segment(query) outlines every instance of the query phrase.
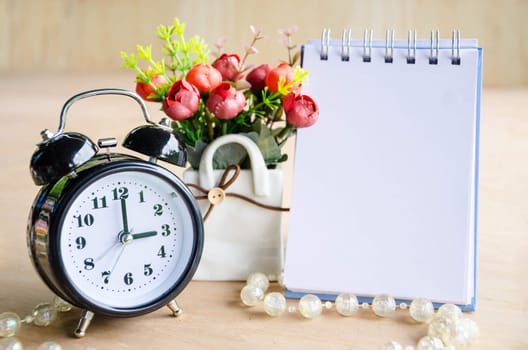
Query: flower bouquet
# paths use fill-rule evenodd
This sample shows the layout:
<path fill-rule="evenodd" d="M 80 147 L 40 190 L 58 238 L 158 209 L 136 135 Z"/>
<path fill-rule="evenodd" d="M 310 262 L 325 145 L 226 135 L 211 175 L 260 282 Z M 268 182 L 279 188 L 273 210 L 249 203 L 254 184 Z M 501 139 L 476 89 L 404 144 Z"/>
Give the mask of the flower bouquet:
<path fill-rule="evenodd" d="M 136 72 L 136 91 L 145 100 L 160 104 L 160 108 L 171 121 L 174 132 L 186 146 L 190 168 L 184 172 L 184 180 L 193 191 L 204 214 L 206 236 L 202 258 L 194 278 L 209 280 L 245 280 L 250 272 L 259 271 L 278 276 L 282 268 L 283 244 L 282 230 L 283 210 L 283 173 L 278 164 L 288 159 L 282 148 L 288 139 L 299 128 L 311 126 L 316 122 L 319 114 L 317 105 L 311 97 L 299 93 L 307 73 L 297 66 L 300 55 L 292 40 L 295 29 L 280 31 L 288 53 L 288 60 L 273 67 L 268 64 L 251 66 L 246 63 L 249 56 L 258 52 L 254 45 L 264 37 L 261 32 L 251 27 L 253 36 L 243 55 L 221 53 L 221 44 L 216 45 L 216 53 L 212 56 L 203 39 L 198 36 L 185 40 L 185 25 L 176 18 L 171 26 L 158 26 L 157 35 L 162 41 L 163 59 L 153 59 L 152 46 L 137 45 L 137 53 L 122 53 L 125 65 Z M 210 57 L 216 57 L 210 65 Z M 212 210 L 221 204 L 221 208 Z"/>
<path fill-rule="evenodd" d="M 260 31 L 252 27 L 253 38 L 242 55 L 221 53 L 221 44 L 216 45 L 216 59 L 210 64 L 210 52 L 204 40 L 198 36 L 185 40 L 185 25 L 176 18 L 171 26 L 159 25 L 156 34 L 163 44 L 162 50 L 163 58 L 156 60 L 152 53 L 152 46 L 137 45 L 137 53 L 121 53 L 125 66 L 136 70 L 136 91 L 144 100 L 160 103 L 162 111 L 172 120 L 172 127 L 187 147 L 190 165 L 197 170 L 202 153 L 206 146 L 218 137 L 229 134 L 241 134 L 253 140 L 260 150 L 267 166 L 271 168 L 287 159 L 281 148 L 296 129 L 313 125 L 318 117 L 318 108 L 313 99 L 300 93 L 303 81 L 308 74 L 297 65 L 299 58 L 297 46 L 291 42 L 296 29 L 282 30 L 283 41 L 288 51 L 288 62 L 282 62 L 273 68 L 268 64 L 252 66 L 246 64 L 248 57 L 257 52 L 255 44 L 264 37 Z M 247 168 L 246 154 L 234 145 L 227 145 L 214 156 L 214 168 L 225 168 L 229 165 L 238 164 Z"/>

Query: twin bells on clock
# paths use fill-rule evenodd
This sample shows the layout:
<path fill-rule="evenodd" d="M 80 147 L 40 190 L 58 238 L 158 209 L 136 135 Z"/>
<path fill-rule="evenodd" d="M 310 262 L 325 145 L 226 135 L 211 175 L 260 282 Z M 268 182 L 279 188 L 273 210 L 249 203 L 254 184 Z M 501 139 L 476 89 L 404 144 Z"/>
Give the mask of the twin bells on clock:
<path fill-rule="evenodd" d="M 152 159 L 159 159 L 181 167 L 185 166 L 187 159 L 186 148 L 174 134 L 166 118 L 157 124 L 150 119 L 148 111 L 142 99 L 136 94 L 128 90 L 114 89 L 99 89 L 81 93 L 72 97 L 66 102 L 61 111 L 59 129 L 55 134 L 46 129 L 41 132 L 42 140 L 32 157 L 30 167 L 33 180 L 37 185 L 44 185 L 70 173 L 80 166 L 88 161 L 98 152 L 99 148 L 115 146 L 117 142 L 112 139 L 102 139 L 96 144 L 84 135 L 76 132 L 64 132 L 67 113 L 72 104 L 81 99 L 98 95 L 118 94 L 128 96 L 136 100 L 140 105 L 147 124 L 133 129 L 125 138 L 122 146 L 145 155 Z"/>

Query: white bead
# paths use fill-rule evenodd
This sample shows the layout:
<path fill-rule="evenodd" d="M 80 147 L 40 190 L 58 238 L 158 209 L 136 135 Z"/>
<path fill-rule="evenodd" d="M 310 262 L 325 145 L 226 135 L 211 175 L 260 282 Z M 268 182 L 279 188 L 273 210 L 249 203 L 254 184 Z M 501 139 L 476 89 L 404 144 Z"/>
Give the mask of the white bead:
<path fill-rule="evenodd" d="M 297 310 L 296 306 L 292 305 L 290 305 L 289 307 L 288 305 L 287 311 L 290 313 L 295 313 Z"/>
<path fill-rule="evenodd" d="M 330 310 L 333 306 L 332 302 L 328 301 L 327 300 L 324 304 L 324 308 L 328 310 Z"/>
<path fill-rule="evenodd" d="M 273 292 L 266 295 L 264 299 L 264 309 L 267 314 L 271 316 L 276 317 L 282 315 L 285 311 L 287 306 L 285 298 L 283 294 L 277 292 Z"/>
<path fill-rule="evenodd" d="M 374 313 L 378 316 L 382 317 L 386 317 L 394 312 L 396 308 L 396 304 L 394 298 L 385 294 L 375 296 L 372 302 L 372 309 Z"/>
<path fill-rule="evenodd" d="M 444 304 L 439 308 L 436 316 L 438 317 L 447 318 L 451 319 L 455 321 L 461 318 L 462 316 L 462 312 L 460 308 L 456 305 L 452 304 Z"/>
<path fill-rule="evenodd" d="M 451 330 L 451 332 L 445 334 L 443 339 L 445 343 L 453 346 L 456 348 L 460 347 L 462 348 L 468 345 L 478 337 L 479 332 L 478 327 L 475 322 L 466 318 L 455 321 L 455 326 Z"/>
<path fill-rule="evenodd" d="M 241 300 L 245 305 L 250 306 L 254 306 L 258 304 L 264 298 L 264 294 L 263 290 L 253 285 L 247 285 L 241 290 L 240 295 Z"/>
<path fill-rule="evenodd" d="M 71 310 L 73 306 L 61 298 L 57 296 L 56 295 L 53 299 L 53 305 L 55 309 L 59 312 L 67 312 Z"/>
<path fill-rule="evenodd" d="M 6 338 L 0 339 L 0 350 L 23 350 L 23 346 L 22 344 L 18 339 L 13 337 L 8 337 L 10 338 Z"/>
<path fill-rule="evenodd" d="M 48 342 L 43 343 L 39 346 L 37 350 L 62 350 L 62 347 L 57 343 L 52 341 L 48 341 Z"/>
<path fill-rule="evenodd" d="M 47 326 L 55 320 L 57 316 L 57 312 L 54 308 L 50 303 L 42 303 L 37 305 L 34 309 L 32 314 L 33 318 L 33 324 L 40 326 Z"/>
<path fill-rule="evenodd" d="M 356 296 L 352 294 L 347 293 L 343 293 L 338 295 L 335 301 L 336 310 L 340 315 L 345 316 L 350 316 L 355 313 L 358 309 L 358 301 Z"/>
<path fill-rule="evenodd" d="M 322 312 L 322 303 L 320 299 L 316 295 L 308 294 L 302 297 L 299 301 L 299 311 L 303 317 L 311 319 L 319 316 Z"/>
<path fill-rule="evenodd" d="M 455 326 L 456 326 L 454 321 L 450 319 L 438 317 L 434 317 L 430 323 L 428 329 L 428 335 L 434 337 L 441 339 L 447 339 L 453 335 L 455 330 Z"/>
<path fill-rule="evenodd" d="M 406 310 L 408 307 L 407 303 L 403 302 L 402 301 L 399 305 L 399 308 L 402 310 Z"/>
<path fill-rule="evenodd" d="M 27 315 L 27 317 L 26 315 L 22 321 L 23 323 L 30 324 L 33 322 L 33 316 L 29 315 Z"/>
<path fill-rule="evenodd" d="M 443 350 L 444 346 L 443 342 L 439 338 L 431 336 L 423 336 L 419 341 L 417 345 L 417 350 Z"/>
<path fill-rule="evenodd" d="M 284 281 L 284 274 L 282 273 L 280 273 L 278 277 L 278 280 L 277 281 L 279 285 L 281 288 L 285 288 Z"/>
<path fill-rule="evenodd" d="M 410 316 L 417 322 L 427 322 L 431 320 L 434 315 L 434 307 L 431 301 L 422 298 L 418 298 L 413 300 L 410 305 L 409 312 Z"/>
<path fill-rule="evenodd" d="M 266 292 L 269 286 L 269 280 L 267 276 L 263 273 L 257 272 L 249 275 L 247 279 L 247 285 L 251 285 L 255 286 L 259 288 L 264 292 Z"/>
<path fill-rule="evenodd" d="M 403 350 L 403 346 L 399 343 L 395 341 L 391 341 L 391 342 L 384 344 L 380 347 L 379 346 L 379 350 Z"/>
<path fill-rule="evenodd" d="M 468 333 L 469 337 L 469 341 L 471 342 L 475 340 L 479 337 L 480 333 L 480 332 L 479 328 L 477 324 L 474 320 L 467 318 L 465 318 L 460 321 L 464 324 L 461 326 L 465 327 Z"/>
<path fill-rule="evenodd" d="M 364 302 L 361 304 L 361 308 L 365 310 L 369 309 L 370 305 L 366 302 Z"/>
<path fill-rule="evenodd" d="M 10 312 L 5 312 L 0 314 L 0 337 L 9 337 L 13 336 L 17 332 L 20 327 L 21 322 L 20 318 L 16 313 Z"/>

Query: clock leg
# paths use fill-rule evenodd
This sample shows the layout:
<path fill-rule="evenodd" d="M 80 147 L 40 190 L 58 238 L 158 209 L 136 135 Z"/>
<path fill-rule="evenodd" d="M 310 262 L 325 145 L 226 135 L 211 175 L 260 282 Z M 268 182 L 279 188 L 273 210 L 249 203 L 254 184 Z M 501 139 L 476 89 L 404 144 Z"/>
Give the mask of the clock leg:
<path fill-rule="evenodd" d="M 177 317 L 183 314 L 183 310 L 177 303 L 175 299 L 170 302 L 169 302 L 167 306 L 171 310 L 174 317 Z"/>
<path fill-rule="evenodd" d="M 88 310 L 83 310 L 81 315 L 81 319 L 80 319 L 77 327 L 74 332 L 74 333 L 77 338 L 81 338 L 85 336 L 86 332 L 86 330 L 90 324 L 92 319 L 94 315 L 94 313 Z"/>

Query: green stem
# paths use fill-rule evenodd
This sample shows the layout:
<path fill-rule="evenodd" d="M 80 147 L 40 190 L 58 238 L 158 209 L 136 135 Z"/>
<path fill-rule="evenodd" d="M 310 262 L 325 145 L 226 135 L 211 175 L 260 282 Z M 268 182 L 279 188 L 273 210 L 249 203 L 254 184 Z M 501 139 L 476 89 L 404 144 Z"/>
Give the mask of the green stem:
<path fill-rule="evenodd" d="M 281 147 L 285 144 L 285 143 L 289 137 L 294 128 L 291 124 L 287 124 L 276 137 L 276 141 L 280 148 Z"/>
<path fill-rule="evenodd" d="M 205 106 L 205 114 L 207 125 L 208 134 L 209 138 L 209 142 L 211 142 L 214 138 L 214 128 L 213 117 L 210 111 Z"/>

